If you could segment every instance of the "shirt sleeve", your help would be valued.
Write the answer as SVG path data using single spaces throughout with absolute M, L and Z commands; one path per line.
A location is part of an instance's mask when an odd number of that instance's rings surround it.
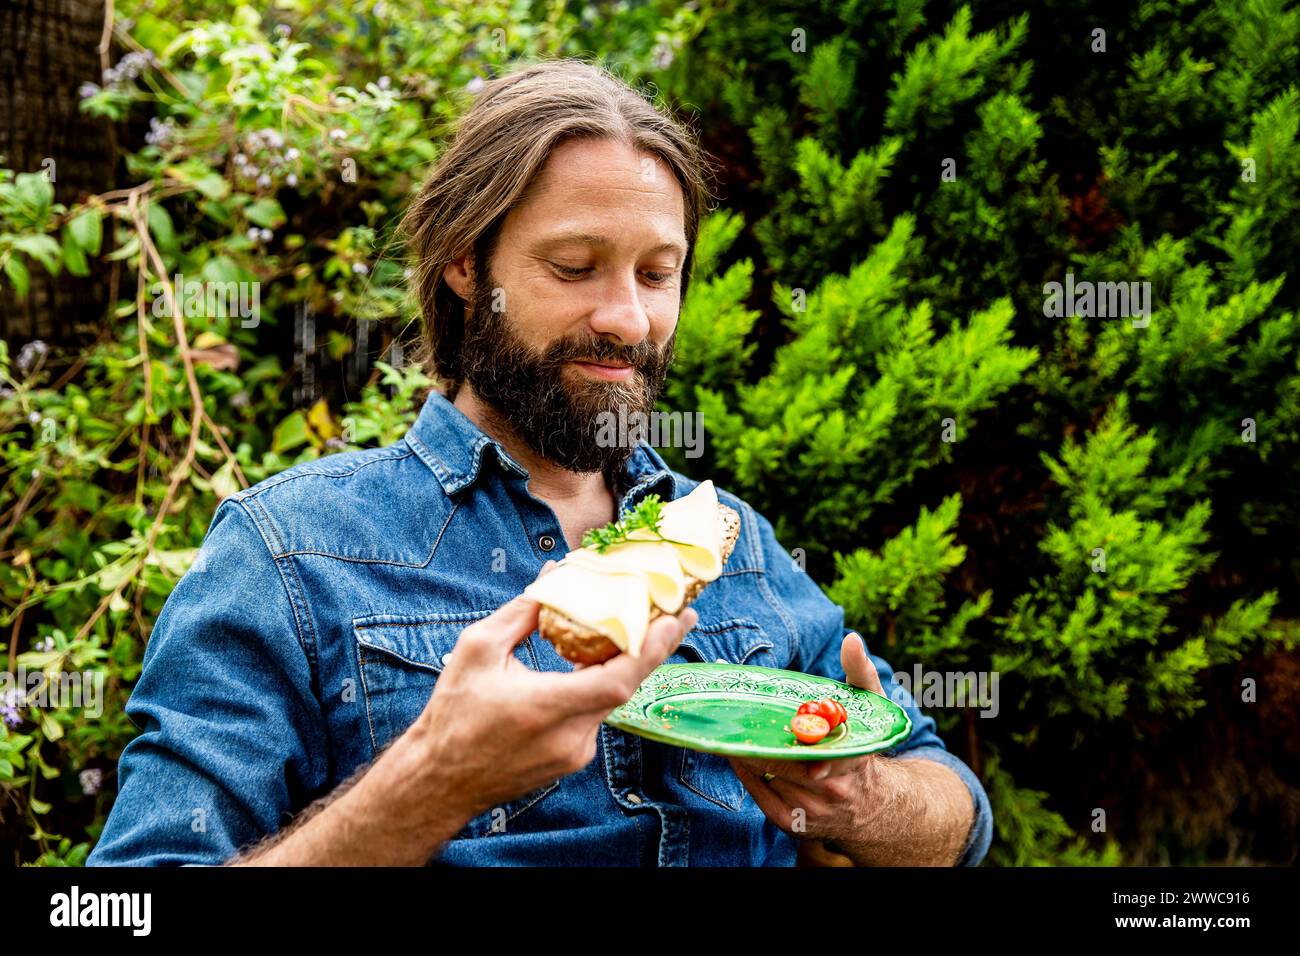
M 855 630 L 845 627 L 843 609 L 832 601 L 779 543 L 771 522 L 750 508 L 757 521 L 768 582 L 788 613 L 790 626 L 797 638 L 790 669 L 843 681 L 845 676 L 839 655 L 843 638 Z M 930 759 L 948 766 L 960 777 L 970 793 L 974 810 L 974 819 L 957 866 L 975 866 L 982 861 L 990 845 L 993 827 L 991 807 L 986 792 L 979 779 L 961 759 L 950 753 L 937 733 L 935 720 L 923 712 L 905 685 L 899 682 L 890 663 L 870 652 L 870 646 L 863 634 L 864 647 L 877 670 L 885 693 L 907 713 L 912 725 L 909 737 L 883 753 L 895 757 Z
M 170 594 L 146 646 L 141 672 L 125 710 L 141 732 L 125 747 L 118 764 L 119 793 L 87 865 L 220 865 L 245 846 L 276 830 L 325 785 L 327 777 L 324 717 L 313 684 L 308 654 L 292 596 L 291 567 L 277 563 L 244 501 L 232 497 L 219 506 L 195 563 Z

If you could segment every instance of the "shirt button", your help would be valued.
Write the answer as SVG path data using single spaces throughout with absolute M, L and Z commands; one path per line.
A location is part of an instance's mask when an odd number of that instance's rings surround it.
M 555 538 L 548 534 L 543 534 L 538 540 L 539 547 L 545 552 L 549 552 L 554 549 L 556 542 Z
M 634 804 L 641 804 L 642 800 L 640 796 L 635 793 L 627 793 L 627 800 Z

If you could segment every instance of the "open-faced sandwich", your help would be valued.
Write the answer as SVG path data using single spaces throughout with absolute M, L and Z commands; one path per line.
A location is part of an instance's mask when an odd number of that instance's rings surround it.
M 540 603 L 539 632 L 563 656 L 574 663 L 598 664 L 622 652 L 638 655 L 651 622 L 663 613 L 676 614 L 697 598 L 707 584 L 719 576 L 734 547 L 741 526 L 737 511 L 719 502 L 712 481 L 705 480 L 686 496 L 666 503 L 650 494 L 616 521 L 585 533 L 582 547 L 569 552 L 557 565 L 530 585 L 523 592 Z

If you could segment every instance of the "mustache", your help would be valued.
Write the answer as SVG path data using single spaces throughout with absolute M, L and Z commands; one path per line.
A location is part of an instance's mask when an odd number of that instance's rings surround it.
M 545 361 L 549 364 L 558 366 L 571 361 L 587 361 L 622 364 L 643 370 L 653 366 L 662 359 L 665 349 L 656 346 L 647 339 L 632 346 L 623 346 L 602 338 L 557 342 L 546 352 Z

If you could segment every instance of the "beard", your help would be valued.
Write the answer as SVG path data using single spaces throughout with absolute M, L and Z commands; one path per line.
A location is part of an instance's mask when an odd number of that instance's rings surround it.
M 475 285 L 463 338 L 461 355 L 463 378 L 500 421 L 541 457 L 569 471 L 580 473 L 602 472 L 611 481 L 631 454 L 638 440 L 638 429 L 629 424 L 627 446 L 606 440 L 610 421 L 649 422 L 674 356 L 675 332 L 661 348 L 646 339 L 633 346 L 624 346 L 599 336 L 576 336 L 555 341 L 539 352 L 519 337 L 504 311 L 494 311 L 489 304 L 492 290 L 501 287 L 488 275 L 486 283 Z M 575 360 L 619 363 L 631 366 L 634 372 L 624 381 L 599 380 L 569 369 L 566 364 Z

